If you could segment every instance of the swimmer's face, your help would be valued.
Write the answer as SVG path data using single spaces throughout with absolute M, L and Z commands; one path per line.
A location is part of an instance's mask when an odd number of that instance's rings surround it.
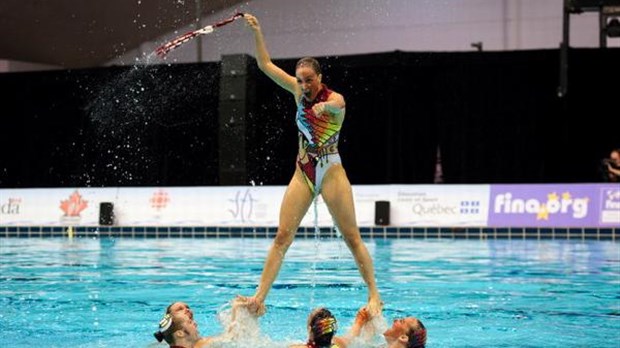
M 321 86 L 321 81 L 322 75 L 317 73 L 311 66 L 307 65 L 300 65 L 296 70 L 296 75 L 297 83 L 299 86 L 304 97 L 308 100 L 313 100 L 316 96 L 320 90 Z
M 408 341 L 407 335 L 410 329 L 417 328 L 420 326 L 419 321 L 412 317 L 405 318 L 395 319 L 392 326 L 388 330 L 383 333 L 387 343 L 390 344 L 399 340 L 406 342 Z
M 168 312 L 180 326 L 181 330 L 187 335 L 193 339 L 199 337 L 198 326 L 193 317 L 193 313 L 188 304 L 181 302 L 175 302 L 169 307 Z
M 183 316 L 178 317 L 180 329 L 187 338 L 191 341 L 196 341 L 200 338 L 196 322 L 188 317 L 183 315 Z
M 193 320 L 193 313 L 188 304 L 187 304 L 183 302 L 174 302 L 169 308 L 167 312 L 173 316 L 178 316 L 183 315 L 187 316 L 190 320 Z

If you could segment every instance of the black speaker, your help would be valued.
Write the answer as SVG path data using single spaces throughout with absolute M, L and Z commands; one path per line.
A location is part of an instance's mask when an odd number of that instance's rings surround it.
M 375 224 L 384 226 L 390 224 L 390 202 L 388 201 L 376 201 L 375 204 Z
M 218 144 L 219 152 L 219 185 L 247 185 L 247 168 L 246 157 L 248 150 L 246 145 L 247 133 L 246 124 L 255 102 L 255 84 L 254 59 L 248 55 L 223 55 L 221 61 L 221 68 L 219 90 L 219 121 Z
M 110 226 L 114 224 L 114 220 L 113 203 L 109 202 L 101 202 L 100 204 L 99 217 L 99 225 L 104 226 Z

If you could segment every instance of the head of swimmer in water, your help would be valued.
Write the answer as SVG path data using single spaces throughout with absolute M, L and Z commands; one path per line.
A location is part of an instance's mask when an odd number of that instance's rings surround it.
M 310 57 L 306 57 L 299 60 L 296 65 L 295 74 L 297 82 L 305 99 L 311 101 L 315 99 L 322 87 L 321 80 L 322 82 L 322 74 L 320 64 L 316 59 Z
M 337 331 L 337 321 L 333 314 L 327 308 L 317 308 L 311 312 L 308 318 L 308 328 L 309 336 L 308 341 L 316 347 L 330 347 L 333 338 Z
M 160 342 L 164 340 L 170 345 L 174 345 L 180 341 L 187 342 L 197 342 L 200 338 L 197 325 L 193 318 L 193 313 L 188 305 L 183 302 L 175 302 L 168 306 L 165 314 L 159 324 L 159 330 L 154 333 L 155 338 Z
M 426 329 L 423 323 L 416 318 L 412 317 L 403 318 L 395 319 L 391 327 L 383 333 L 385 339 L 389 347 L 423 348 L 426 346 Z

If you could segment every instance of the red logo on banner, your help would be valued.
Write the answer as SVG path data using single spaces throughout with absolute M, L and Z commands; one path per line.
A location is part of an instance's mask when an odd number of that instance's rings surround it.
M 169 201 L 168 193 L 162 190 L 158 190 L 160 191 L 155 192 L 150 200 L 151 206 L 153 208 L 157 209 L 158 211 L 166 207 Z
M 66 200 L 62 201 L 61 200 L 60 209 L 64 212 L 64 216 L 71 217 L 79 217 L 81 212 L 86 209 L 88 205 L 88 201 L 82 199 L 82 197 L 77 190 Z

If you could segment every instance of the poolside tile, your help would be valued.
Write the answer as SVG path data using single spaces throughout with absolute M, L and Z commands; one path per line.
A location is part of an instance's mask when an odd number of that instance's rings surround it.
M 458 239 L 525 239 L 590 240 L 617 240 L 620 229 L 615 227 L 605 228 L 580 228 L 550 227 L 538 228 L 534 227 L 524 228 L 519 227 L 507 228 L 473 227 L 443 227 L 374 226 L 358 228 L 363 239 L 413 239 L 417 238 Z M 277 232 L 277 226 L 259 226 L 255 227 L 243 226 L 120 226 L 75 226 L 74 237 L 158 238 L 274 238 Z M 67 226 L 0 226 L 0 237 L 9 238 L 34 238 L 67 237 Z M 316 228 L 311 226 L 300 226 L 295 237 L 301 239 L 315 238 Z M 318 228 L 319 238 L 340 238 L 339 233 L 335 228 L 323 226 Z

